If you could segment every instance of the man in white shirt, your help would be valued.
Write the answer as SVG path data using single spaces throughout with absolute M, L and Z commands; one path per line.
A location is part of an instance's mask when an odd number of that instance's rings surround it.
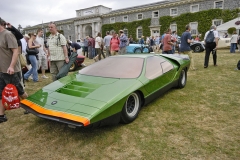
M 204 39 L 205 43 L 205 55 L 204 68 L 207 68 L 208 66 L 210 53 L 212 52 L 213 58 L 214 67 L 215 66 L 217 66 L 217 51 L 219 36 L 217 29 L 216 31 L 216 26 L 212 25 L 214 26 L 211 26 L 210 30 L 206 32 Z M 210 42 L 208 42 L 208 39 L 209 35 L 207 34 L 210 34 L 213 33 L 213 37 L 214 36 L 212 41 Z
M 24 55 L 24 56 L 28 53 L 26 51 L 27 43 L 30 38 L 26 33 L 21 40 L 20 39 L 22 46 L 22 52 Z
M 100 31 L 97 35 L 97 37 L 95 39 L 95 48 L 97 55 L 98 56 L 94 57 L 94 60 L 97 61 L 96 57 L 97 58 L 99 59 L 97 60 L 101 60 L 101 58 L 102 50 L 101 52 L 102 40 Z
M 26 53 L 27 55 L 26 49 L 28 41 L 30 38 L 28 34 L 25 34 L 21 40 L 20 39 L 22 46 L 22 54 L 26 60 Z M 26 66 L 29 71 L 32 67 L 31 64 L 27 64 Z M 32 76 L 30 76 L 30 79 L 32 79 Z
M 42 76 L 43 79 L 49 78 L 45 75 L 45 70 L 49 69 L 48 68 L 47 50 L 46 49 L 44 43 L 44 39 L 42 38 L 43 34 L 43 33 L 42 29 L 38 29 L 37 31 L 36 44 L 40 44 L 41 46 L 41 47 L 37 49 L 39 49 L 38 58 L 38 70 L 41 66 Z

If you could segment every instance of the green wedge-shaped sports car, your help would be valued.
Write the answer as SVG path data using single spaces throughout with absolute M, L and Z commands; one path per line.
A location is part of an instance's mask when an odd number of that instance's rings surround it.
M 95 127 L 119 123 L 120 121 L 124 123 L 130 123 L 136 119 L 140 110 L 143 105 L 147 104 L 168 90 L 174 87 L 182 88 L 185 87 L 187 79 L 187 73 L 190 63 L 188 56 L 179 55 L 135 54 L 130 54 L 128 55 L 112 56 L 88 66 L 76 73 L 65 77 L 44 87 L 26 99 L 21 101 L 21 107 L 39 117 L 56 121 L 68 124 L 71 127 Z

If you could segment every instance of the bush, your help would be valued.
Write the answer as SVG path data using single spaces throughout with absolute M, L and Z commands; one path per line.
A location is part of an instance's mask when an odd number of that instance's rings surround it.
M 230 27 L 228 30 L 228 34 L 234 34 L 232 33 L 237 30 L 236 29 L 235 27 Z

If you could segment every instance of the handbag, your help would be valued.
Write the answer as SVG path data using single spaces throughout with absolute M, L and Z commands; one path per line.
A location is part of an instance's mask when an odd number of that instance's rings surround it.
M 22 68 L 26 66 L 27 65 L 27 61 L 26 60 L 22 54 L 19 54 L 19 58 L 20 62 Z
M 7 84 L 2 92 L 2 103 L 3 107 L 7 110 L 10 110 L 20 108 L 20 100 L 16 86 L 10 83 L 11 84 Z
M 27 44 L 26 51 L 28 54 L 29 55 L 37 55 L 39 52 L 37 48 L 29 48 Z

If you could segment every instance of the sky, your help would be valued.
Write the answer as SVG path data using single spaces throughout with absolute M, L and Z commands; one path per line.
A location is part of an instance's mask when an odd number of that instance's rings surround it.
M 114 10 L 129 7 L 147 4 L 150 3 L 162 1 L 163 0 L 57 0 L 13 0 L 9 1 L 5 0 L 0 0 L 0 17 L 11 24 L 17 28 L 19 24 L 24 28 L 28 25 L 32 26 L 46 22 L 61 20 L 76 17 L 76 10 L 87 8 L 94 6 L 101 5 L 111 8 Z

